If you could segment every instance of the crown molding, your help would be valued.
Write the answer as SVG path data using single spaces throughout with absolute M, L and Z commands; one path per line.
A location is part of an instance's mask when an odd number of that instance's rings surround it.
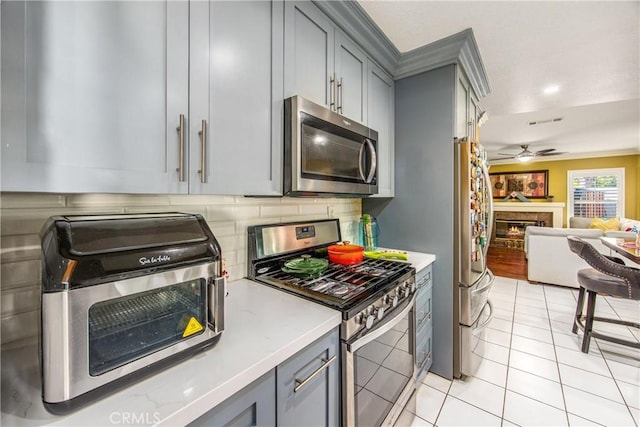
M 313 0 L 313 3 L 323 12 L 342 30 L 352 38 L 386 71 L 392 75 L 400 59 L 401 53 L 357 2 L 352 0 L 338 1 L 323 1 Z
M 393 75 L 396 80 L 438 68 L 446 65 L 457 64 L 463 68 L 477 96 L 481 98 L 487 96 L 490 92 L 490 86 L 486 72 L 472 29 L 468 28 L 460 32 L 402 54 L 397 68 Z
M 357 2 L 353 0 L 331 1 L 313 0 L 312 2 L 324 13 L 343 31 L 356 41 L 377 63 L 397 80 L 448 65 L 457 64 L 464 70 L 475 93 L 480 98 L 487 96 L 490 92 L 490 86 L 484 65 L 472 29 L 468 28 L 460 32 L 405 53 L 401 53 Z

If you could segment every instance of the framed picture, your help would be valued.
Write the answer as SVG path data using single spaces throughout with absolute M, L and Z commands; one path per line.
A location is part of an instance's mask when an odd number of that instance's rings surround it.
M 502 199 L 515 192 L 521 194 L 527 198 L 546 198 L 548 195 L 548 170 L 537 170 L 535 171 L 507 172 L 497 173 L 490 173 L 490 179 L 493 197 Z

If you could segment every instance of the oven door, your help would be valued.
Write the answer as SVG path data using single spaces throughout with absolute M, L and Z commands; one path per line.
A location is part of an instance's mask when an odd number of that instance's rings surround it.
M 203 346 L 223 330 L 224 281 L 214 278 L 217 263 L 196 266 L 61 292 L 43 294 L 42 318 L 43 366 L 43 398 L 48 403 L 63 402 L 194 346 Z
M 342 342 L 343 363 L 343 426 L 372 426 L 393 425 L 415 389 L 415 296 L 393 312 L 367 334 L 350 343 Z
M 287 126 L 288 130 L 285 143 L 285 161 L 288 168 L 285 172 L 285 193 L 295 195 L 322 193 L 366 195 L 376 194 L 378 190 L 377 179 L 377 133 L 355 122 L 350 121 L 339 115 L 299 97 L 290 98 L 290 115 L 291 123 Z

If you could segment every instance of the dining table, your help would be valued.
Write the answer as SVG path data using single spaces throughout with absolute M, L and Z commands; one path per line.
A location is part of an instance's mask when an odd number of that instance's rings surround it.
M 604 245 L 614 251 L 618 254 L 629 259 L 638 264 L 640 264 L 640 247 L 637 242 L 636 238 L 627 239 L 623 238 L 605 237 L 601 237 L 601 240 Z

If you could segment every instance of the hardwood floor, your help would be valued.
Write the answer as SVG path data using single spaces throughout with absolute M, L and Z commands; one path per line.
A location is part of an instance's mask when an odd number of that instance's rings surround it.
M 488 268 L 497 276 L 507 277 L 522 280 L 527 280 L 527 262 L 524 251 L 519 249 L 494 247 L 489 246 L 487 259 L 488 263 Z

